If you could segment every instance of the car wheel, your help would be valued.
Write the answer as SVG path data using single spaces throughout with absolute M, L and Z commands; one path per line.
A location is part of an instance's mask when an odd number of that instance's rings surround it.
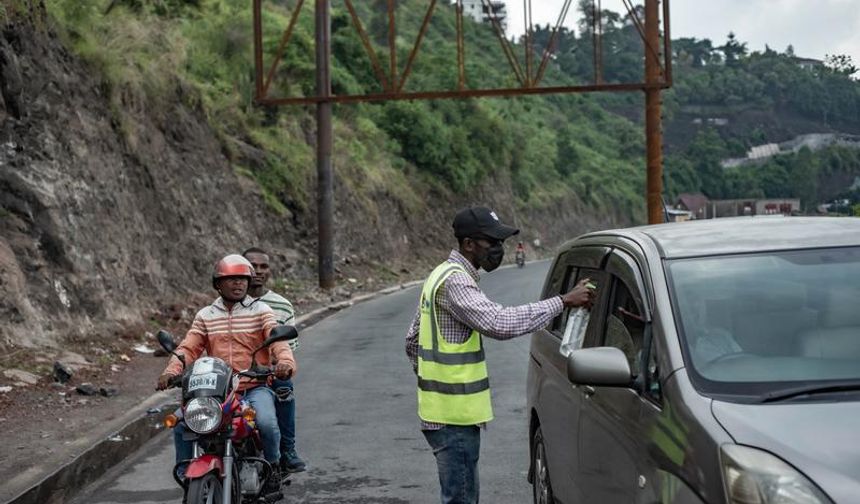
M 532 440 L 532 467 L 534 468 L 533 489 L 533 500 L 534 504 L 554 504 L 554 500 L 550 477 L 547 465 L 546 452 L 542 431 L 540 426 L 538 426 Z

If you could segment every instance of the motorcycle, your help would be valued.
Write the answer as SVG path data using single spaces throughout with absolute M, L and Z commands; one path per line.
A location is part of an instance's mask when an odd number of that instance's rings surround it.
M 185 490 L 184 504 L 234 504 L 278 501 L 283 495 L 279 492 L 263 495 L 268 479 L 278 474 L 263 456 L 263 446 L 260 434 L 255 425 L 255 411 L 241 396 L 237 390 L 242 376 L 263 382 L 273 375 L 273 371 L 257 364 L 256 353 L 276 342 L 296 338 L 297 330 L 291 326 L 279 326 L 272 330 L 269 338 L 253 352 L 251 369 L 235 373 L 222 359 L 211 357 L 198 358 L 188 370 L 182 355 L 175 352 L 176 345 L 171 335 L 165 331 L 159 331 L 157 338 L 163 348 L 182 362 L 184 372 L 170 381 L 170 387 L 182 387 L 181 417 L 174 413 L 165 418 L 164 425 L 172 429 L 182 421 L 185 427 L 184 439 L 193 441 L 193 459 L 178 462 L 173 471 L 174 480 Z M 183 480 L 179 475 L 178 468 L 187 463 Z M 289 485 L 289 479 L 284 479 L 280 485 Z
M 515 260 L 518 267 L 519 268 L 523 268 L 525 264 L 525 253 L 521 251 L 517 251 L 516 253 Z

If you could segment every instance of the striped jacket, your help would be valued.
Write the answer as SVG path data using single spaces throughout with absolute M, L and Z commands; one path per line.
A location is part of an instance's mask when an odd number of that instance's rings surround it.
M 291 302 L 282 296 L 269 289 L 264 295 L 259 298 L 260 301 L 268 305 L 273 310 L 276 320 L 279 325 L 293 325 L 295 320 L 295 310 Z M 287 340 L 294 353 L 298 348 L 298 338 Z
M 237 372 L 251 367 L 251 357 L 254 350 L 262 343 L 277 324 L 275 316 L 271 308 L 264 303 L 247 296 L 244 300 L 233 305 L 232 310 L 227 310 L 220 296 L 215 302 L 199 311 L 184 339 L 177 349 L 177 353 L 183 354 L 186 362 L 186 366 L 190 366 L 205 350 L 209 356 L 221 358 Z M 264 350 L 257 354 L 257 361 L 264 366 L 274 363 L 286 362 L 290 364 L 295 374 L 296 364 L 292 351 L 287 342 L 283 341 L 272 344 L 268 352 Z M 172 357 L 164 373 L 176 375 L 182 372 L 182 364 L 176 357 Z M 244 382 L 239 389 L 249 388 Z

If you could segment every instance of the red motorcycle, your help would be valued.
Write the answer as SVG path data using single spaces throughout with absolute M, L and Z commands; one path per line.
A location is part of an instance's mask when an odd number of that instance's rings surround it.
M 184 373 L 171 381 L 170 387 L 182 387 L 182 400 L 181 415 L 173 414 L 167 416 L 164 422 L 167 427 L 174 428 L 181 422 L 186 426 L 183 438 L 193 442 L 193 459 L 179 462 L 173 471 L 175 480 L 185 489 L 184 504 L 240 504 L 244 502 L 271 502 L 279 500 L 283 495 L 279 492 L 263 495 L 267 481 L 278 474 L 263 456 L 263 446 L 260 434 L 255 425 L 255 411 L 241 396 L 237 389 L 241 378 L 246 377 L 254 380 L 265 381 L 273 374 L 272 370 L 258 365 L 255 357 L 258 352 L 275 342 L 288 340 L 297 337 L 297 330 L 291 326 L 277 326 L 271 333 L 268 339 L 253 352 L 251 369 L 235 373 L 223 360 L 212 357 L 199 357 L 188 370 L 182 355 L 175 353 L 176 344 L 170 334 L 159 330 L 158 340 L 162 347 L 182 361 Z M 182 480 L 177 471 L 182 464 L 188 464 Z M 289 485 L 289 479 L 280 483 Z

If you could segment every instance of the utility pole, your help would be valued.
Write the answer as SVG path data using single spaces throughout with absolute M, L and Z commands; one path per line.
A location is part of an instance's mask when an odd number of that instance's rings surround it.
M 320 287 L 331 290 L 335 285 L 334 271 L 333 192 L 332 145 L 332 102 L 328 100 L 331 96 L 330 51 L 331 30 L 330 13 L 330 0 L 316 0 L 315 10 L 316 68 L 316 87 L 318 97 L 323 98 L 317 104 L 317 165 L 318 187 L 317 192 L 318 214 L 318 270 Z
M 661 65 L 659 55 L 660 47 L 659 0 L 645 0 L 645 38 L 644 43 L 645 61 L 646 127 L 647 155 L 647 195 L 648 223 L 653 224 L 663 223 L 664 219 L 664 212 L 662 196 L 663 188 L 662 120 L 661 115 Z M 666 53 L 665 58 L 672 57 Z

